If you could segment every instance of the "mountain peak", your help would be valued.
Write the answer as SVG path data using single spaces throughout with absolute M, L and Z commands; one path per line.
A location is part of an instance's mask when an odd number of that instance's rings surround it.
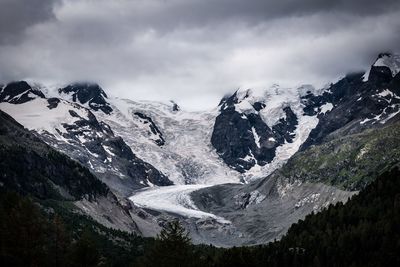
M 177 112 L 181 110 L 180 106 L 175 102 L 175 101 L 171 100 L 170 101 L 173 106 L 172 105 L 172 110 L 173 112 Z
M 390 79 L 396 76 L 400 71 L 400 54 L 393 54 L 389 52 L 384 52 L 379 54 L 377 58 L 368 71 L 364 74 L 363 79 L 364 82 L 370 81 L 376 79 L 381 80 L 385 80 Z
M 72 96 L 72 101 L 77 102 L 81 104 L 87 104 L 92 109 L 96 111 L 100 110 L 107 114 L 111 114 L 112 110 L 109 103 L 105 100 L 108 98 L 106 94 L 102 88 L 96 83 L 86 82 L 76 82 L 58 90 L 59 94 L 66 94 Z
M 373 65 L 373 66 L 378 67 L 386 67 L 390 69 L 393 77 L 397 75 L 400 71 L 400 55 L 388 53 L 382 53 L 380 54 L 379 54 L 377 59 Z
M 14 104 L 19 104 L 27 102 L 38 97 L 44 98 L 45 96 L 39 89 L 31 87 L 26 81 L 15 81 L 8 84 L 0 90 L 0 102 L 8 102 Z

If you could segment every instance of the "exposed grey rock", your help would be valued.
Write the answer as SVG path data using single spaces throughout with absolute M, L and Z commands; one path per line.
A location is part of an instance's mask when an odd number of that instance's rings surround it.
M 86 83 L 80 82 L 82 83 L 75 83 L 59 89 L 59 93 L 67 94 L 72 96 L 72 101 L 82 104 L 88 104 L 89 107 L 95 111 L 100 110 L 107 114 L 111 114 L 112 110 L 109 103 L 106 101 L 107 97 L 106 93 L 103 90 L 98 84 L 92 83 Z
M 230 231 L 231 235 L 219 235 L 219 229 L 215 224 L 211 224 L 207 230 L 203 228 L 199 228 L 192 234 L 196 241 L 199 236 L 211 243 L 222 246 L 247 245 L 261 244 L 278 239 L 287 231 L 291 224 L 296 222 L 312 212 L 316 212 L 329 205 L 340 201 L 344 202 L 356 192 L 343 191 L 331 186 L 326 185 L 319 183 L 302 183 L 298 181 L 290 182 L 277 172 L 266 179 L 247 185 L 220 185 L 203 189 L 192 193 L 192 198 L 197 207 L 203 210 L 222 217 L 232 222 L 224 227 Z
M 161 146 L 165 144 L 165 140 L 162 133 L 152 119 L 152 118 L 140 112 L 134 112 L 134 115 L 138 116 L 141 119 L 142 123 L 148 125 L 149 130 L 148 134 L 154 136 L 156 136 L 156 138 L 153 138 L 154 142 L 158 145 Z
M 285 111 L 291 114 L 287 118 L 290 122 L 282 120 L 279 125 L 275 125 L 275 130 L 270 128 L 263 120 L 257 112 L 253 113 L 241 113 L 234 107 L 249 95 L 245 95 L 242 100 L 238 96 L 236 91 L 232 96 L 224 98 L 220 104 L 220 113 L 216 118 L 212 135 L 211 140 L 212 145 L 216 148 L 217 152 L 226 163 L 234 169 L 240 172 L 244 172 L 257 164 L 262 166 L 272 161 L 275 156 L 276 148 L 285 141 L 284 136 L 290 139 L 290 133 L 287 131 L 293 131 L 297 121 L 296 115 L 289 108 Z M 264 104 L 257 102 L 255 104 L 255 110 L 260 110 Z
M 19 104 L 27 102 L 37 97 L 45 98 L 44 94 L 38 89 L 34 88 L 32 88 L 27 82 L 23 81 L 19 81 L 17 82 L 13 82 L 6 85 L 0 92 L 0 102 L 8 102 L 14 104 Z
M 385 66 L 376 66 L 372 65 L 368 76 L 368 80 L 366 81 L 363 73 L 350 74 L 329 87 L 322 95 L 316 96 L 309 94 L 302 99 L 306 105 L 304 109 L 305 113 L 314 114 L 323 105 L 330 102 L 333 106 L 332 111 L 318 115 L 319 122 L 315 129 L 312 130 L 308 138 L 302 145 L 300 150 L 303 150 L 312 145 L 321 144 L 332 133 L 340 129 L 345 128 L 347 133 L 355 133 L 363 131 L 364 129 L 381 127 L 387 122 L 395 121 L 399 117 L 398 112 L 400 108 L 400 99 L 399 74 L 393 77 L 390 69 Z M 380 53 L 377 60 L 385 55 Z M 391 117 L 396 115 L 396 119 Z

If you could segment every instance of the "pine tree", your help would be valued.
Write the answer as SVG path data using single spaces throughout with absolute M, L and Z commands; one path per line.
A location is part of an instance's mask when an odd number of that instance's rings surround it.
M 196 264 L 193 260 L 194 256 L 191 244 L 190 239 L 187 232 L 178 220 L 175 220 L 168 223 L 167 224 L 157 237 L 153 245 L 147 252 L 144 256 L 141 263 L 142 266 L 149 266 L 169 267 L 190 266 Z
M 51 228 L 51 234 L 50 238 L 51 244 L 51 250 L 53 265 L 56 267 L 66 266 L 66 258 L 67 254 L 70 244 L 70 239 L 65 228 L 64 223 L 59 215 L 55 215 L 52 221 Z
M 23 198 L 14 193 L 6 193 L 1 196 L 0 213 L 0 261 L 3 266 L 46 266 L 46 254 L 47 250 L 46 237 L 47 224 L 36 205 L 35 205 L 27 198 Z
M 93 235 L 90 230 L 86 228 L 83 232 L 79 240 L 75 244 L 72 252 L 72 256 L 73 266 L 82 267 L 98 266 L 100 259 L 100 254 L 98 250 L 98 246 L 95 241 Z

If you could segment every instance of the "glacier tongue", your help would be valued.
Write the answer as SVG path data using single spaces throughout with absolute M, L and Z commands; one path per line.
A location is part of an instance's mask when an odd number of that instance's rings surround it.
M 119 99 L 110 99 L 111 105 L 114 111 L 110 116 L 100 112 L 96 112 L 96 116 L 108 124 L 117 135 L 121 136 L 136 154 L 154 166 L 168 177 L 176 185 L 165 187 L 152 187 L 137 191 L 129 198 L 136 206 L 179 215 L 183 217 L 214 220 L 220 224 L 230 224 L 230 222 L 213 214 L 201 211 L 192 202 L 190 194 L 194 191 L 217 184 L 228 183 L 237 183 L 241 181 L 240 173 L 229 168 L 219 157 L 210 143 L 210 138 L 217 111 L 203 112 L 187 112 L 182 110 L 176 111 L 169 104 L 143 101 L 139 102 Z M 166 142 L 161 146 L 154 142 L 154 137 L 148 130 L 148 124 L 134 113 L 143 114 L 151 119 L 160 131 Z
M 211 186 L 212 185 L 173 185 L 175 186 L 159 187 L 155 187 L 143 189 L 137 192 L 132 196 L 129 199 L 138 206 L 142 208 L 147 208 L 155 210 L 165 211 L 171 213 L 180 215 L 185 217 L 196 218 L 211 218 L 222 224 L 230 224 L 230 221 L 229 221 L 210 213 L 204 212 L 198 209 L 192 201 L 190 197 L 190 193 L 197 190 Z

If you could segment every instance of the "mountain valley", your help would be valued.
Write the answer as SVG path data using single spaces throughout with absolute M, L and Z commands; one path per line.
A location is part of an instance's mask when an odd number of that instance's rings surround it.
M 108 96 L 97 83 L 79 82 L 53 89 L 22 81 L 11 82 L 0 88 L 2 170 L 8 170 L 12 161 L 24 160 L 26 170 L 19 170 L 29 180 L 21 180 L 17 170 L 12 168 L 3 173 L 1 187 L 39 198 L 72 202 L 76 209 L 104 226 L 144 236 L 155 236 L 169 221 L 178 218 L 189 232 L 193 242 L 225 247 L 262 244 L 281 238 L 293 223 L 338 202 L 345 202 L 373 181 L 375 177 L 399 165 L 400 93 L 399 56 L 385 53 L 379 55 L 367 73 L 350 74 L 322 89 L 307 85 L 296 88 L 285 88 L 275 85 L 264 90 L 241 89 L 223 98 L 216 108 L 206 111 L 185 111 L 174 102 L 137 101 Z M 57 169 L 66 174 L 66 180 L 57 180 Z M 61 158 L 65 165 L 55 165 L 51 157 Z M 71 169 L 79 169 L 78 174 L 68 177 Z M 100 192 L 91 192 L 98 187 Z

